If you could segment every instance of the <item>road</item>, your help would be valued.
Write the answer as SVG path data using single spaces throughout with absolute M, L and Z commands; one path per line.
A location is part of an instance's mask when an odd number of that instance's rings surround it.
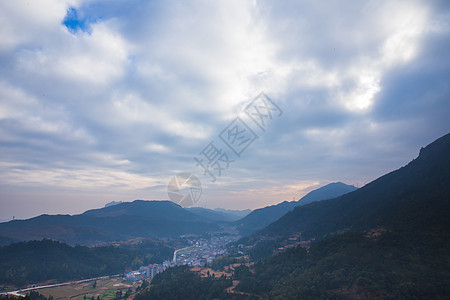
M 183 247 L 185 248 L 178 249 L 174 251 L 173 262 L 177 263 L 176 262 L 176 258 L 178 251 L 180 251 L 192 248 L 200 248 L 197 246 L 190 246 L 186 247 Z
M 178 249 L 174 251 L 173 260 L 174 263 L 176 263 L 176 256 L 178 251 L 184 250 L 189 248 L 191 247 L 186 247 L 184 248 Z
M 78 284 L 91 281 L 103 279 L 107 279 L 113 277 L 119 277 L 120 275 L 118 274 L 116 275 L 108 276 L 104 276 L 86 279 L 81 280 L 77 281 L 73 281 L 48 285 L 37 286 L 29 288 L 21 289 L 14 291 L 7 292 L 3 293 L 0 293 L 0 295 L 6 295 L 4 296 L 10 295 L 18 297 L 25 297 L 24 293 L 34 290 L 49 288 L 74 284 Z

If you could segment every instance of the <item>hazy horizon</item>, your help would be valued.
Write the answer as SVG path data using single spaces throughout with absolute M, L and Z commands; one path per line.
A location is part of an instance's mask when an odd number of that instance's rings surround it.
M 116 203 L 114 204 L 129 203 L 140 200 L 143 201 L 169 201 L 174 202 L 169 199 L 135 199 L 129 200 L 110 201 L 103 204 L 103 206 L 86 208 L 88 209 L 77 210 L 73 212 L 57 212 L 51 213 L 47 212 L 39 213 L 35 215 L 31 215 L 20 218 L 14 216 L 9 219 L 0 219 L 0 223 L 9 221 L 14 220 L 22 220 L 31 218 L 39 216 L 43 214 L 56 215 L 58 214 L 63 215 L 76 215 L 82 213 L 92 209 L 98 209 L 106 207 L 106 205 L 116 201 Z M 251 209 L 252 211 L 259 208 L 268 207 L 265 205 L 260 207 L 250 208 L 241 208 L 233 209 L 235 208 L 213 207 L 208 207 L 205 205 L 198 205 L 198 203 L 194 203 L 196 204 L 188 207 L 197 207 L 211 209 L 213 210 L 216 209 L 241 210 L 240 211 Z M 308 192 L 305 192 L 305 194 L 298 198 L 293 199 L 289 200 L 284 200 L 270 204 L 271 205 L 275 205 L 281 203 L 285 201 L 299 201 L 300 199 L 311 191 L 323 187 L 324 185 L 320 186 L 308 189 Z

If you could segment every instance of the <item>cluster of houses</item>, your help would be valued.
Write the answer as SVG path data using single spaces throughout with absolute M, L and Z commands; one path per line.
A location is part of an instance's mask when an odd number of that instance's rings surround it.
M 164 261 L 163 264 L 151 264 L 147 266 L 141 266 L 137 271 L 126 271 L 124 279 L 131 282 L 143 280 L 151 280 L 157 274 L 168 268 L 181 265 L 188 265 L 191 267 L 203 267 L 208 263 L 209 263 L 217 256 L 226 253 L 226 244 L 237 239 L 235 236 L 222 236 L 218 237 L 213 237 L 209 239 L 201 239 L 189 240 L 188 242 L 191 246 L 175 251 L 173 260 L 169 261 Z
M 133 282 L 143 280 L 147 280 L 151 279 L 157 274 L 165 270 L 164 266 L 156 264 L 151 264 L 147 266 L 142 266 L 138 269 L 140 270 L 132 271 L 126 271 L 124 279 L 127 281 Z
M 147 266 L 140 266 L 139 270 L 131 271 L 127 271 L 124 275 L 124 279 L 127 281 L 134 282 L 144 280 L 149 280 L 153 279 L 155 275 L 162 272 L 168 268 L 181 265 L 198 266 L 204 266 L 207 261 L 206 259 L 197 260 L 193 261 L 188 261 L 184 259 L 180 259 L 175 261 L 164 261 L 163 264 L 151 264 Z M 209 258 L 208 261 L 210 261 L 214 258 Z

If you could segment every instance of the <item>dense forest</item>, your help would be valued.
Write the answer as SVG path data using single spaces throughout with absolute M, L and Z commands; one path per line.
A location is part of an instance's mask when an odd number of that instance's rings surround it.
M 178 239 L 168 241 L 164 241 L 156 239 L 142 239 L 137 239 L 133 241 L 135 242 L 127 241 L 128 242 L 113 243 L 121 249 L 129 250 L 136 253 L 140 254 L 135 257 L 134 265 L 148 265 L 150 261 L 150 263 L 157 263 L 159 264 L 166 260 L 171 259 L 173 256 L 174 251 L 178 244 L 183 242 Z
M 136 268 L 140 266 L 159 261 L 164 258 L 170 258 L 173 253 L 173 249 L 162 246 L 154 250 L 157 255 L 153 256 L 143 251 L 117 248 L 118 247 L 96 247 L 90 248 L 83 246 L 78 246 L 72 247 L 66 244 L 60 242 L 49 240 L 16 243 L 6 246 L 0 248 L 0 283 L 21 286 L 28 284 L 56 280 L 59 282 L 71 280 L 123 273 L 126 268 Z
M 401 299 L 450 298 L 450 279 L 448 275 L 450 268 L 450 258 L 448 254 L 450 247 L 450 238 L 440 232 L 424 232 L 411 233 L 405 232 L 387 232 L 370 235 L 359 233 L 348 233 L 325 239 L 312 245 L 309 251 L 299 247 L 261 261 L 254 265 L 254 274 L 240 270 L 240 282 L 236 289 L 250 294 L 273 299 L 283 299 L 298 298 L 307 299 L 330 298 L 368 298 Z
M 226 288 L 232 285 L 232 279 L 208 277 L 203 278 L 196 273 L 189 271 L 189 266 L 180 266 L 167 269 L 167 270 L 162 273 L 156 275 L 151 284 L 150 288 L 143 291 L 135 297 L 135 300 L 154 299 L 180 299 L 187 300 L 191 299 L 195 300 L 210 299 L 229 299 L 232 297 L 226 292 Z

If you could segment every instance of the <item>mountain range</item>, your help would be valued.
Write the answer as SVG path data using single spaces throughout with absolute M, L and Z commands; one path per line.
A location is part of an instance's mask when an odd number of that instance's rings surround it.
M 0 245 L 7 245 L 11 242 L 37 240 L 48 238 L 64 242 L 73 245 L 77 244 L 90 246 L 101 243 L 125 240 L 137 237 L 156 238 L 176 237 L 185 234 L 202 234 L 221 231 L 224 226 L 235 226 L 241 231 L 249 234 L 271 223 L 296 206 L 313 201 L 318 201 L 356 189 L 355 187 L 346 185 L 342 183 L 332 183 L 309 193 L 298 201 L 286 202 L 260 209 L 253 212 L 246 210 L 209 209 L 198 207 L 183 208 L 170 201 L 152 201 L 136 200 L 132 202 L 110 202 L 103 208 L 90 210 L 78 215 L 50 215 L 46 214 L 25 220 L 15 220 L 0 224 Z
M 423 231 L 429 227 L 435 230 L 440 229 L 447 234 L 450 224 L 450 134 L 447 134 L 426 147 L 421 149 L 418 157 L 402 168 L 387 174 L 354 191 L 332 199 L 312 203 L 296 207 L 268 226 L 253 234 L 249 241 L 263 238 L 287 237 L 300 234 L 303 240 L 318 239 L 348 231 L 366 231 L 381 228 L 389 230 Z
M 170 201 L 150 201 L 136 200 L 132 202 L 126 202 L 99 209 L 90 210 L 78 215 L 43 215 L 25 220 L 15 220 L 0 224 L 0 241 L 7 243 L 14 241 L 39 240 L 45 238 L 49 238 L 70 244 L 93 245 L 103 242 L 109 242 L 123 240 L 138 237 L 152 238 L 175 237 L 185 234 L 202 234 L 219 231 L 221 227 L 215 222 L 191 212 Z
M 275 205 L 269 206 L 259 209 L 253 211 L 245 217 L 235 222 L 235 224 L 241 235 L 245 236 L 265 227 L 278 219 L 296 207 L 318 201 L 334 198 L 353 191 L 357 189 L 355 186 L 345 184 L 341 182 L 334 182 L 312 191 L 307 194 L 299 200 L 290 202 L 286 201 Z

